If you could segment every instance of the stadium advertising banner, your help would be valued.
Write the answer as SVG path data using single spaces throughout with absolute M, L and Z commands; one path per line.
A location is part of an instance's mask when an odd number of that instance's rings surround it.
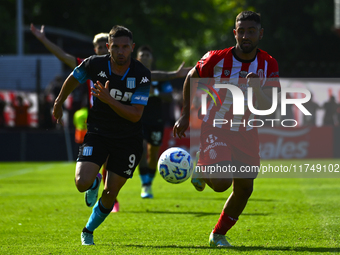
M 262 128 L 258 129 L 260 144 L 260 151 L 261 159 L 291 159 L 314 158 L 333 158 L 333 143 L 334 139 L 333 134 L 333 127 L 326 126 L 324 127 L 314 127 L 286 128 L 279 127 L 269 128 Z

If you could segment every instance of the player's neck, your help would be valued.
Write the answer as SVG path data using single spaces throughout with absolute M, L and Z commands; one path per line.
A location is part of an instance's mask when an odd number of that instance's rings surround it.
M 126 72 L 129 67 L 131 62 L 131 58 L 123 65 L 119 65 L 111 59 L 111 71 L 115 74 L 121 76 L 123 76 Z
M 236 46 L 234 49 L 234 52 L 239 59 L 244 60 L 253 60 L 255 57 L 257 53 L 258 48 L 253 49 L 250 53 L 244 53 L 240 48 Z

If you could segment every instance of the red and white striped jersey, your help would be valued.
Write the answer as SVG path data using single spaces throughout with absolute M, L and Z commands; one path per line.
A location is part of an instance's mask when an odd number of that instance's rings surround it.
M 212 100 L 208 103 L 206 115 L 202 115 L 201 118 L 206 124 L 212 125 L 214 119 L 224 119 L 228 121 L 228 124 L 215 125 L 217 127 L 233 131 L 248 131 L 254 128 L 248 125 L 248 120 L 255 119 L 255 115 L 248 110 L 248 100 L 246 91 L 248 86 L 246 77 L 248 73 L 252 72 L 258 74 L 262 88 L 267 87 L 276 87 L 280 88 L 280 84 L 278 80 L 279 74 L 277 61 L 265 51 L 258 49 L 256 56 L 253 60 L 246 61 L 238 58 L 234 52 L 234 46 L 223 50 L 218 50 L 210 51 L 203 56 L 201 60 L 197 62 L 196 69 L 201 79 L 202 78 L 213 78 L 214 82 L 213 86 L 219 96 L 222 102 L 222 106 L 218 99 L 216 106 Z M 235 85 L 243 91 L 244 97 L 244 103 L 245 115 L 233 115 L 233 97 L 229 89 L 219 89 L 214 87 L 215 83 L 226 83 Z M 256 99 L 253 95 L 253 102 L 255 109 L 257 106 Z M 212 93 L 216 101 L 217 95 Z M 254 126 L 260 123 L 252 123 Z M 232 120 L 232 127 L 230 124 Z

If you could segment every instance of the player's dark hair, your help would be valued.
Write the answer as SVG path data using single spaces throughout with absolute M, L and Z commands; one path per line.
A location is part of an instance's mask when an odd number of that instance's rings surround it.
M 236 22 L 240 21 L 244 21 L 248 20 L 250 21 L 254 21 L 261 26 L 261 15 L 262 14 L 251 11 L 244 11 L 240 13 L 239 13 L 236 18 Z
M 140 53 L 138 52 L 147 51 L 153 55 L 153 53 L 151 47 L 147 45 L 143 45 L 139 47 L 137 51 L 137 55 Z
M 132 41 L 133 39 L 133 35 L 131 31 L 127 28 L 123 26 L 117 25 L 116 25 L 110 30 L 109 35 L 109 37 L 110 39 L 124 36 L 129 37 Z

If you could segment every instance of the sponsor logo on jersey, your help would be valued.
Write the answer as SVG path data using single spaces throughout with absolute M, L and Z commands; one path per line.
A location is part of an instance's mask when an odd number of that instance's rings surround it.
M 132 174 L 132 170 L 131 169 L 127 169 L 129 170 L 124 171 L 125 174 L 130 175 Z
M 119 101 L 123 101 L 123 102 L 127 101 L 131 101 L 131 100 L 133 93 L 131 92 L 124 92 L 124 95 L 123 92 L 117 89 L 111 89 L 110 91 L 110 95 L 115 99 Z
M 224 70 L 224 74 L 225 76 L 229 76 L 230 72 L 229 70 Z
M 245 78 L 247 76 L 248 72 L 246 71 L 241 71 L 240 70 L 239 75 L 241 78 Z
M 140 84 L 149 82 L 149 79 L 146 77 L 142 77 L 142 79 L 140 83 Z
M 98 76 L 105 78 L 108 78 L 104 71 L 100 71 L 102 72 L 98 73 L 97 77 Z
M 130 89 L 134 89 L 136 86 L 136 79 L 133 77 L 128 77 L 126 83 L 126 87 Z
M 258 71 L 258 75 L 261 80 L 263 80 L 264 77 L 264 73 L 263 69 L 259 69 Z
M 207 143 L 214 143 L 214 141 L 215 141 L 219 138 L 215 136 L 216 135 L 210 134 L 206 140 Z

